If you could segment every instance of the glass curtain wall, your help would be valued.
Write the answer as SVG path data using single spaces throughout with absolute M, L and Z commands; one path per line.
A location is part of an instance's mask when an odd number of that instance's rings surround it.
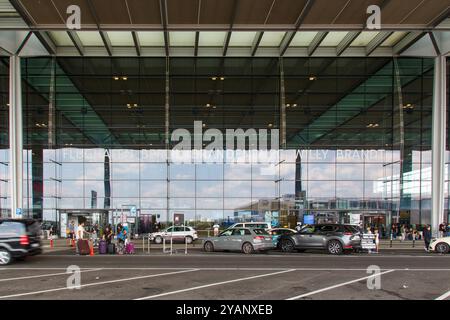
M 10 216 L 11 207 L 9 193 L 9 157 L 9 59 L 6 57 L 0 57 L 0 217 L 6 217 Z
M 24 140 L 26 166 L 24 207 L 33 215 L 55 220 L 60 211 L 89 211 L 102 210 L 110 214 L 127 212 L 134 206 L 140 215 L 152 215 L 162 223 L 171 222 L 174 214 L 184 214 L 185 222 L 203 230 L 218 222 L 224 225 L 240 221 L 271 221 L 275 225 L 294 227 L 297 221 L 336 221 L 388 226 L 392 221 L 414 224 L 429 223 L 431 190 L 431 121 L 433 86 L 433 59 L 397 58 L 258 58 L 181 58 L 160 58 L 33 58 L 23 60 L 24 94 Z M 275 160 L 257 149 L 272 149 L 274 139 L 281 147 Z M 215 153 L 212 160 L 207 150 L 214 144 L 215 148 L 233 152 Z M 239 137 L 227 140 L 227 129 L 232 129 Z M 228 143 L 238 144 L 240 136 L 244 142 L 242 150 Z M 166 129 L 170 135 L 166 142 Z

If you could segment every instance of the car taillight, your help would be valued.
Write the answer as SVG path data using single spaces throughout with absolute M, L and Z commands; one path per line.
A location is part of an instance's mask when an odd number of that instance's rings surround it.
M 344 232 L 344 235 L 352 236 L 354 234 L 351 232 Z
M 23 245 L 27 245 L 31 244 L 29 242 L 29 237 L 27 235 L 23 235 L 21 236 L 20 237 L 20 244 Z
M 254 237 L 254 240 L 264 240 L 265 239 L 264 236 L 258 236 Z

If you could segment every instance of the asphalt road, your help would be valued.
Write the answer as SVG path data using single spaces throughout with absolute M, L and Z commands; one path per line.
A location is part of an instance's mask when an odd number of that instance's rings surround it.
M 450 255 L 427 254 L 418 252 L 408 253 L 399 253 L 389 254 L 355 255 L 332 256 L 318 253 L 290 254 L 263 254 L 245 255 L 234 253 L 195 253 L 183 255 L 88 256 L 58 255 L 46 254 L 28 259 L 0 269 L 0 300 L 9 299 L 43 299 L 47 300 L 68 299 L 104 299 L 109 300 L 114 299 L 233 300 L 340 299 L 370 299 L 447 299 L 450 294 Z M 70 275 L 65 272 L 69 266 L 80 267 L 80 290 L 72 290 L 67 287 L 67 281 Z M 366 273 L 369 266 L 379 267 L 380 288 L 372 273 Z

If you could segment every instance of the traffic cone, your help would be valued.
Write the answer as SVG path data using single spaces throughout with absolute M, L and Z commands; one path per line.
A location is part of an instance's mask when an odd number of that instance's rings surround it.
M 90 246 L 90 256 L 94 256 L 94 250 L 93 246 Z
M 75 241 L 73 238 L 71 241 L 71 246 L 74 247 L 75 247 Z
M 53 248 L 54 246 L 53 238 L 51 238 L 50 241 L 50 248 Z

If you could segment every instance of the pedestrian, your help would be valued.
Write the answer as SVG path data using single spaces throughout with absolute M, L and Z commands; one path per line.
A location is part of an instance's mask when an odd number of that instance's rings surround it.
M 429 252 L 429 247 L 431 240 L 432 236 L 431 231 L 431 227 L 428 225 L 427 225 L 424 230 L 423 233 L 423 237 L 425 245 L 425 251 L 428 252 Z
M 111 244 L 113 236 L 112 228 L 111 225 L 109 225 L 105 227 L 103 235 L 103 239 L 106 241 L 107 245 Z
M 403 242 L 406 238 L 406 230 L 405 225 L 401 225 L 400 230 L 401 236 L 400 241 Z
M 444 237 L 444 234 L 446 230 L 446 225 L 443 221 L 439 226 L 439 237 Z
M 444 236 L 449 237 L 450 235 L 450 223 L 449 223 L 446 228 L 446 235 Z
M 79 249 L 78 241 L 83 240 L 86 232 L 84 227 L 85 223 L 84 219 L 80 220 L 76 231 L 76 241 L 77 239 L 76 247 L 76 254 L 78 255 L 80 254 Z
M 378 229 L 376 229 L 374 230 L 375 238 L 376 251 L 377 253 L 379 252 L 379 248 L 380 234 Z

